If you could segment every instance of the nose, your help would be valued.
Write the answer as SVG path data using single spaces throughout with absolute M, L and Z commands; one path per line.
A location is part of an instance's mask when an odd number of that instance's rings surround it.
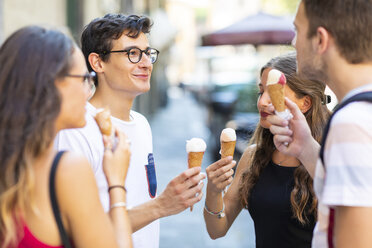
M 144 67 L 150 67 L 152 65 L 151 61 L 150 56 L 143 52 L 142 55 L 141 60 L 137 63 L 141 66 Z
M 258 98 L 258 100 L 257 104 L 258 108 L 261 107 L 265 107 L 269 105 L 270 103 L 271 105 L 271 100 L 267 91 L 264 91 L 262 95 Z
M 297 33 L 296 33 L 294 37 L 295 38 L 293 38 L 291 43 L 293 47 L 296 47 Z

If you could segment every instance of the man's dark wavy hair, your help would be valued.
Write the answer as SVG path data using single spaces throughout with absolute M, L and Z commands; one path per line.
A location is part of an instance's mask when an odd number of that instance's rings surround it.
M 89 71 L 93 70 L 90 65 L 88 59 L 89 54 L 93 53 L 97 53 L 103 61 L 107 61 L 110 55 L 108 52 L 112 49 L 112 41 L 120 38 L 124 32 L 128 37 L 137 38 L 140 33 L 150 33 L 152 22 L 148 17 L 135 15 L 131 15 L 127 16 L 122 14 L 107 14 L 103 17 L 94 19 L 85 27 L 81 37 L 81 46 Z M 97 87 L 97 79 L 95 83 Z

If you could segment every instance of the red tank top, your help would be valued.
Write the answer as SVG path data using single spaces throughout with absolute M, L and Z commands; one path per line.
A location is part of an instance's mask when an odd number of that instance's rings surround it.
M 18 245 L 18 248 L 63 248 L 63 246 L 52 246 L 45 244 L 40 241 L 34 236 L 26 225 L 25 225 L 23 229 L 24 229 L 24 235 L 22 239 L 20 241 Z

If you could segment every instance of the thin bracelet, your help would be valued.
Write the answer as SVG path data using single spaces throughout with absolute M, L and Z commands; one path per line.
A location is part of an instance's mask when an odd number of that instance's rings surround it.
M 126 203 L 124 202 L 118 202 L 113 204 L 110 206 L 110 210 L 111 209 L 119 207 L 123 207 L 126 208 Z
M 108 192 L 110 192 L 111 189 L 116 188 L 120 188 L 124 190 L 126 192 L 127 192 L 126 188 L 124 186 L 120 185 L 113 185 L 108 188 Z
M 221 211 L 217 212 L 213 212 L 208 209 L 206 205 L 207 204 L 205 204 L 204 208 L 207 213 L 211 215 L 216 216 L 220 219 L 226 216 L 225 215 L 224 211 L 225 207 L 224 202 L 223 201 L 223 207 Z

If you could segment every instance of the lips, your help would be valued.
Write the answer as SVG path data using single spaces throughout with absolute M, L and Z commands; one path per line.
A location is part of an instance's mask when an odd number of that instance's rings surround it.
M 266 118 L 269 114 L 265 112 L 260 112 L 260 116 L 264 118 Z
M 148 79 L 149 78 L 149 74 L 135 74 L 134 76 L 141 79 Z

